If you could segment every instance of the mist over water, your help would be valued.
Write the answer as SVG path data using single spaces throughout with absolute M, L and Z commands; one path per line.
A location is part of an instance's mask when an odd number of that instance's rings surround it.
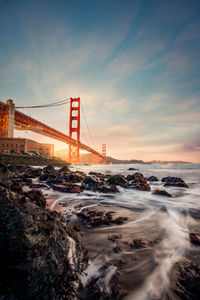
M 147 178 L 152 175 L 158 177 L 159 182 L 150 182 L 151 188 L 151 192 L 139 191 L 132 189 L 119 188 L 120 192 L 113 195 L 88 192 L 84 192 L 76 196 L 76 200 L 86 204 L 81 207 L 81 209 L 92 206 L 110 206 L 118 209 L 122 217 L 126 212 L 128 216 L 128 221 L 121 225 L 106 226 L 94 229 L 94 234 L 88 243 L 91 247 L 94 258 L 91 257 L 90 265 L 87 271 L 87 275 L 81 279 L 84 286 L 94 277 L 99 278 L 99 282 L 109 294 L 109 283 L 118 269 L 110 264 L 102 270 L 102 266 L 122 255 L 126 260 L 130 256 L 136 255 L 136 260 L 134 263 L 132 258 L 130 265 L 124 270 L 118 272 L 120 284 L 124 285 L 128 292 L 128 296 L 124 296 L 126 300 L 167 299 L 173 299 L 170 290 L 171 271 L 174 264 L 178 262 L 194 249 L 200 256 L 200 250 L 191 245 L 189 237 L 189 233 L 195 228 L 199 228 L 199 222 L 189 213 L 193 209 L 200 209 L 200 164 L 166 165 L 155 164 L 153 165 L 121 165 L 73 166 L 71 170 L 80 170 L 86 173 L 91 171 L 100 172 L 106 174 L 119 174 L 126 175 L 137 172 L 141 173 Z M 99 241 L 102 238 L 106 239 L 110 233 L 120 233 L 128 239 L 141 237 L 150 243 L 156 239 L 160 240 L 155 247 L 148 246 L 146 249 L 124 250 L 119 254 L 114 254 L 109 251 L 106 245 L 103 247 Z M 168 187 L 164 188 L 174 197 L 170 198 L 151 194 L 155 188 L 163 188 L 162 178 L 167 176 L 174 176 L 182 178 L 189 186 L 189 189 L 177 187 Z M 62 202 L 69 203 L 72 199 L 71 195 L 62 198 Z M 138 168 L 138 171 L 128 171 L 130 167 Z M 94 204 L 90 199 L 95 199 Z M 97 246 L 95 250 L 95 242 Z

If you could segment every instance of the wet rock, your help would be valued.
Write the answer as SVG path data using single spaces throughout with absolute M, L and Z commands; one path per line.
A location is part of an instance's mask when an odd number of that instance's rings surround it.
M 124 187 L 126 187 L 128 185 L 128 181 L 126 180 L 124 176 L 120 175 L 114 175 L 112 176 L 111 176 L 107 178 L 107 182 L 112 185 L 118 185 Z
M 6 165 L 2 164 L 0 164 L 0 178 L 3 179 L 10 178 L 12 175 L 10 171 L 9 170 Z
M 199 299 L 200 291 L 200 267 L 192 262 L 186 259 L 176 263 L 175 264 L 171 272 L 172 276 L 171 283 L 170 285 L 173 292 L 181 298 L 179 299 L 188 300 L 197 300 Z
M 146 180 L 151 181 L 153 181 L 156 182 L 160 180 L 155 176 L 151 176 Z
M 65 173 L 70 172 L 70 168 L 69 170 L 68 166 L 64 166 L 58 170 L 58 173 Z
M 93 171 L 89 172 L 90 177 L 91 176 L 94 176 L 101 179 L 104 179 L 105 175 L 101 173 L 97 172 L 94 172 Z
M 163 186 L 171 186 L 180 187 L 189 188 L 189 187 L 181 178 L 177 177 L 172 177 L 168 176 L 168 177 L 161 178 L 163 179 L 160 181 L 165 182 L 165 185 Z
M 0 213 L 0 237 L 1 235 L 0 244 L 0 299 L 74 299 L 75 295 L 79 298 L 78 289 L 80 281 L 76 273 L 82 271 L 87 262 L 87 254 L 78 240 L 76 232 L 66 226 L 60 219 L 57 213 L 37 206 L 33 201 L 28 198 L 0 187 L 0 204 L 1 208 Z
M 189 208 L 189 212 L 192 217 L 196 219 L 200 219 L 200 210 L 198 209 L 191 208 L 190 210 Z
M 122 238 L 122 235 L 120 234 L 114 234 L 110 236 L 109 235 L 108 240 L 110 240 L 114 242 L 117 240 Z
M 92 210 L 85 208 L 80 212 L 76 213 L 77 217 L 80 218 L 83 223 L 84 224 L 91 227 L 94 227 L 102 225 L 118 224 L 122 224 L 128 219 L 124 217 L 119 217 L 115 219 L 113 219 L 113 216 L 114 212 L 108 212 L 106 213 L 102 211 Z
M 129 219 L 126 217 L 119 217 L 115 219 L 112 221 L 112 222 L 116 224 L 122 224 Z
M 43 191 L 38 190 L 34 190 L 34 189 L 30 191 L 29 191 L 23 194 L 27 197 L 33 202 L 37 205 L 42 208 L 46 208 L 47 207 L 47 203 L 45 198 L 42 192 Z
M 126 178 L 129 182 L 129 187 L 132 188 L 139 190 L 145 191 L 149 191 L 151 190 L 150 185 L 146 182 L 148 181 L 144 178 L 143 174 L 142 174 L 138 172 L 135 173 L 127 176 Z
M 79 185 L 73 184 L 69 184 L 61 185 L 53 184 L 52 186 L 53 190 L 55 190 L 66 193 L 80 193 L 81 191 L 81 187 Z
M 62 177 L 64 181 L 65 181 L 69 183 L 80 183 L 85 177 L 84 175 L 77 173 L 71 173 L 73 172 L 66 174 Z
M 38 189 L 42 188 L 49 189 L 49 187 L 47 185 L 39 183 L 36 183 L 32 184 L 32 182 L 29 186 L 31 187 L 29 188 Z
M 115 253 L 119 253 L 122 252 L 122 249 L 120 245 L 115 245 L 113 248 L 113 252 Z
M 196 233 L 190 233 L 189 235 L 191 243 L 192 243 L 199 246 L 200 244 L 200 235 Z
M 45 167 L 44 166 L 43 171 L 45 173 L 54 173 L 55 169 L 52 165 L 49 165 Z
M 128 170 L 133 171 L 134 170 L 138 170 L 138 169 L 131 167 L 129 168 L 128 169 Z
M 143 240 L 140 238 L 135 238 L 137 239 L 133 239 L 133 244 L 132 242 L 131 247 L 136 248 L 138 249 L 147 247 L 147 243 Z
M 108 193 L 114 193 L 119 192 L 119 191 L 116 186 L 113 186 L 109 184 L 104 181 L 103 181 L 96 177 L 91 176 L 86 176 L 82 182 L 81 187 L 84 190 L 90 190 L 95 192 Z
M 21 182 L 12 182 L 9 186 L 11 190 L 17 192 L 22 193 L 23 191 L 22 190 L 22 186 L 23 186 Z
M 161 190 L 157 188 L 157 189 L 154 190 L 152 194 L 157 195 L 165 196 L 168 197 L 172 197 L 172 195 L 167 192 L 167 191 L 163 189 Z

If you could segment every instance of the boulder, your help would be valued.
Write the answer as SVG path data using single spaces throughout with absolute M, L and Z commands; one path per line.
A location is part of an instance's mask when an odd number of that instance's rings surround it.
M 168 197 L 172 197 L 172 195 L 167 192 L 167 191 L 163 189 L 161 190 L 157 188 L 157 189 L 154 190 L 152 194 L 157 195 L 165 196 Z
M 78 239 L 77 233 L 68 227 L 62 222 L 59 214 L 37 205 L 36 203 L 28 198 L 17 193 L 13 193 L 6 189 L 0 187 L 0 204 L 1 208 L 0 213 L 0 266 L 0 299 L 70 299 L 79 298 L 79 289 L 80 281 L 76 272 L 82 272 L 87 263 L 87 252 L 82 246 Z
M 132 188 L 139 190 L 145 191 L 149 191 L 151 190 L 150 186 L 147 182 L 146 178 L 144 178 L 143 174 L 142 174 L 138 172 L 135 173 L 127 176 L 126 178 L 129 182 L 129 187 Z
M 100 180 L 99 178 L 92 176 L 86 176 L 82 182 L 81 187 L 84 190 L 90 190 L 95 192 L 108 193 L 114 193 L 119 192 L 119 191 L 116 186 L 111 185 L 103 180 Z
M 129 168 L 128 169 L 128 170 L 133 171 L 138 170 L 138 169 L 131 167 Z
M 66 193 L 80 193 L 81 191 L 81 187 L 80 185 L 72 184 L 66 184 L 60 185 L 56 184 L 52 184 L 53 191 L 54 190 L 55 190 Z
M 2 179 L 6 179 L 11 177 L 12 175 L 12 174 L 9 170 L 6 165 L 2 164 L 0 164 L 0 178 Z
M 200 235 L 196 233 L 190 233 L 189 235 L 191 243 L 195 244 L 196 245 L 200 246 Z
M 160 180 L 155 176 L 151 176 L 146 180 L 151 181 L 153 181 L 156 182 Z
M 186 259 L 183 259 L 182 261 L 176 262 L 171 271 L 172 277 L 170 284 L 170 289 L 174 292 L 176 296 L 169 297 L 169 299 L 176 299 L 178 295 L 178 299 L 188 299 L 197 300 L 199 299 L 200 291 L 200 267 L 194 263 Z
M 170 176 L 162 178 L 162 180 L 160 181 L 165 182 L 165 185 L 163 186 L 171 186 L 180 187 L 189 188 L 189 187 L 182 179 L 178 177 L 172 177 Z
M 107 178 L 107 182 L 112 185 L 118 185 L 124 187 L 126 187 L 128 184 L 128 182 L 124 176 L 120 175 L 113 175 Z

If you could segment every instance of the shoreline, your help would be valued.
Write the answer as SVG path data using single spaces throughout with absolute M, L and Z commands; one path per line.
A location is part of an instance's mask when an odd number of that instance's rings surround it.
M 176 250 L 172 246 L 168 229 L 157 224 L 168 224 L 169 216 L 173 211 L 166 204 L 176 199 L 169 200 L 163 196 L 151 197 L 152 191 L 148 191 L 148 184 L 153 187 L 150 181 L 143 180 L 139 185 L 135 185 L 135 188 L 146 189 L 146 191 L 134 190 L 134 186 L 126 187 L 127 182 L 122 177 L 117 177 L 116 187 L 104 183 L 112 174 L 105 175 L 98 173 L 87 176 L 82 172 L 65 168 L 56 170 L 50 166 L 42 169 L 38 168 L 24 167 L 23 171 L 15 166 L 9 169 L 5 184 L 10 189 L 20 194 L 37 189 L 42 191 L 50 210 L 61 213 L 62 219 L 69 229 L 78 235 L 81 242 L 88 252 L 89 263 L 84 272 L 86 276 L 80 275 L 79 299 L 131 299 L 133 294 L 135 299 L 146 299 L 145 294 L 156 277 L 156 283 L 163 263 L 161 254 L 165 246 L 168 252 Z M 198 262 L 200 255 L 198 245 L 191 249 L 189 239 L 184 235 L 180 241 L 183 242 L 182 247 L 186 247 L 187 251 L 183 253 L 176 253 L 173 261 L 169 263 L 170 277 L 170 283 L 166 291 L 162 293 L 162 299 L 169 296 L 175 299 L 180 299 L 180 285 L 187 290 L 188 297 L 192 294 L 195 300 L 196 292 L 191 290 L 184 281 L 193 271 L 193 281 L 198 282 Z M 190 232 L 200 232 L 200 217 L 197 210 L 192 213 L 196 216 L 195 223 L 193 217 L 188 219 L 191 223 L 189 227 Z M 135 195 L 150 198 L 144 201 L 144 205 L 136 206 Z M 152 297 L 158 297 L 160 293 L 153 284 Z M 130 206 L 125 199 L 132 195 L 134 202 L 134 206 Z M 122 204 L 118 199 L 124 195 L 124 201 Z M 95 178 L 96 181 L 88 181 L 88 177 Z M 65 191 L 66 187 L 70 188 L 71 193 Z M 160 198 L 164 206 L 158 205 Z M 132 175 L 139 172 L 135 171 L 130 173 Z M 94 190 L 87 190 L 88 186 Z M 73 192 L 79 189 L 79 193 Z M 64 183 L 66 179 L 69 183 Z M 64 182 L 60 183 L 61 178 Z

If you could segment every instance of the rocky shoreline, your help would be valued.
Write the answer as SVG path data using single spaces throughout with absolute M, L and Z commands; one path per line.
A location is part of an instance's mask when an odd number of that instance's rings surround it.
M 163 232 L 157 230 L 156 225 L 161 215 L 155 215 L 154 219 L 143 224 L 142 235 L 140 225 L 136 223 L 135 232 L 131 232 L 129 227 L 141 214 L 140 210 L 131 211 L 125 208 L 109 205 L 94 198 L 94 193 L 102 194 L 102 199 L 121 193 L 121 189 L 135 190 L 169 198 L 174 198 L 164 187 L 171 186 L 187 189 L 190 187 L 180 178 L 176 177 L 162 177 L 163 189 L 152 189 L 150 183 L 159 181 L 154 175 L 146 179 L 140 172 L 132 170 L 128 176 L 104 174 L 93 172 L 86 174 L 80 171 L 71 171 L 67 166 L 57 169 L 50 165 L 43 168 L 34 168 L 29 166 L 0 164 L 0 198 L 1 210 L 0 214 L 1 230 L 0 254 L 1 259 L 0 292 L 1 299 L 121 299 L 127 296 L 133 287 L 133 283 L 137 288 L 144 280 L 144 273 L 146 278 L 156 266 L 156 262 L 149 263 L 135 276 L 135 268 L 161 248 L 164 237 Z M 167 296 L 171 299 L 198 299 L 199 290 L 200 270 L 197 261 L 192 260 L 190 252 L 181 260 L 176 262 L 171 271 L 169 288 Z M 71 198 L 68 202 L 53 201 L 51 191 L 58 193 L 76 195 L 87 193 L 92 193 L 90 199 L 79 201 L 75 198 Z M 200 237 L 195 228 L 191 228 L 188 242 L 199 248 Z M 199 211 L 194 209 L 189 212 L 190 216 L 199 222 L 200 218 Z M 90 275 L 96 267 L 99 276 Z M 151 299 L 158 299 L 157 295 L 152 291 Z M 151 227 L 151 235 L 147 234 Z

